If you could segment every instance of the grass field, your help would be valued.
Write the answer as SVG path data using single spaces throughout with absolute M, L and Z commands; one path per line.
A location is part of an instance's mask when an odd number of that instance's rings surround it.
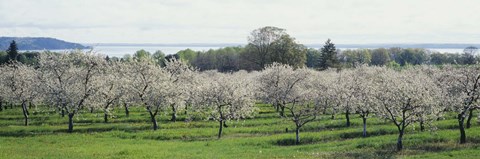
M 156 131 L 152 130 L 147 112 L 141 108 L 132 108 L 130 117 L 126 118 L 121 108 L 114 112 L 115 118 L 109 119 L 110 123 L 103 123 L 103 114 L 99 112 L 78 114 L 75 119 L 74 133 L 66 133 L 68 117 L 63 118 L 53 112 L 36 112 L 33 108 L 29 126 L 23 126 L 23 117 L 20 108 L 8 109 L 0 112 L 0 158 L 171 158 L 480 158 L 480 127 L 477 123 L 473 123 L 473 127 L 467 130 L 467 144 L 458 144 L 459 133 L 454 115 L 446 116 L 446 120 L 435 122 L 438 130 L 421 132 L 417 129 L 409 128 L 404 138 L 404 150 L 400 152 L 394 151 L 398 132 L 393 124 L 374 118 L 368 120 L 368 138 L 361 138 L 362 130 L 361 119 L 354 114 L 351 127 L 345 127 L 345 116 L 339 115 L 333 120 L 328 116 L 322 116 L 316 121 L 303 126 L 300 133 L 301 145 L 294 145 L 295 141 L 294 124 L 290 121 L 279 118 L 273 108 L 267 105 L 258 105 L 259 111 L 254 119 L 227 122 L 229 127 L 224 129 L 223 139 L 217 139 L 218 123 L 213 121 L 196 121 L 184 122 L 185 117 L 181 115 L 178 122 L 170 122 L 168 114 L 161 114 L 159 122 L 160 129 Z

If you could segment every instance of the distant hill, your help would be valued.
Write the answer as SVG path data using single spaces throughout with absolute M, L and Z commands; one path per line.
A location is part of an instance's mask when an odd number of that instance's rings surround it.
M 77 43 L 73 43 L 53 38 L 41 37 L 0 37 L 0 50 L 4 50 L 8 49 L 9 45 L 12 40 L 15 40 L 20 51 L 21 50 L 45 50 L 43 49 L 50 50 L 71 49 L 86 49 L 90 48 Z

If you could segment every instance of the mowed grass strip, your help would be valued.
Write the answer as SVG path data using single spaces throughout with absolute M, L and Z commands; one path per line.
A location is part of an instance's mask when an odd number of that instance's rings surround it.
M 227 122 L 222 139 L 216 139 L 218 128 L 218 122 L 190 118 L 179 112 L 178 122 L 169 121 L 170 117 L 168 113 L 162 114 L 158 119 L 160 130 L 153 131 L 147 112 L 142 108 L 132 107 L 129 118 L 125 116 L 122 108 L 118 108 L 113 111 L 108 123 L 103 123 L 103 112 L 97 110 L 92 113 L 86 111 L 75 117 L 73 134 L 67 133 L 67 118 L 61 116 L 53 111 L 40 111 L 32 109 L 31 122 L 30 126 L 22 126 L 23 120 L 21 109 L 17 107 L 0 111 L 0 158 L 295 158 L 453 158 L 480 158 L 480 128 L 475 121 L 471 129 L 467 129 L 467 144 L 458 144 L 459 133 L 456 126 L 456 120 L 453 113 L 446 115 L 444 120 L 433 122 L 438 130 L 421 132 L 416 124 L 408 130 L 404 138 L 405 149 L 400 152 L 395 152 L 395 145 L 398 132 L 393 124 L 382 119 L 374 118 L 368 119 L 367 124 L 368 137 L 362 138 L 362 121 L 357 115 L 351 115 L 352 126 L 345 128 L 345 118 L 343 114 L 337 114 L 334 120 L 330 115 L 323 115 L 317 120 L 302 127 L 300 135 L 301 145 L 295 145 L 294 124 L 287 119 L 281 119 L 271 106 L 263 104 L 258 104 L 259 110 L 254 118 Z

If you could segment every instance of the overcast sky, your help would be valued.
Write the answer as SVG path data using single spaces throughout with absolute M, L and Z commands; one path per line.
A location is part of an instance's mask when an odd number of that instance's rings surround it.
M 0 36 L 53 37 L 69 41 L 85 43 L 247 43 L 247 37 L 252 30 L 265 26 L 274 26 L 286 29 L 289 34 L 296 38 L 298 42 L 305 44 L 322 43 L 328 38 L 332 38 L 333 42 L 345 44 L 386 43 L 480 43 L 480 0 L 0 0 Z

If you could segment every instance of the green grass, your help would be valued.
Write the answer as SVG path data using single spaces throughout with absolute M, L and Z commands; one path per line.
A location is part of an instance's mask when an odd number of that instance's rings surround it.
M 419 132 L 418 126 L 409 128 L 404 138 L 404 150 L 400 152 L 394 151 L 398 132 L 393 124 L 377 118 L 368 118 L 368 137 L 362 138 L 362 126 L 361 119 L 356 115 L 352 115 L 352 127 L 345 127 L 345 119 L 343 115 L 338 115 L 332 120 L 329 115 L 322 116 L 317 120 L 304 126 L 300 131 L 301 145 L 295 145 L 294 124 L 290 121 L 278 117 L 277 113 L 268 105 L 258 104 L 259 110 L 255 118 L 228 122 L 229 127 L 224 129 L 223 139 L 217 139 L 218 123 L 213 121 L 197 120 L 186 122 L 184 114 L 179 116 L 180 121 L 174 122 L 169 121 L 169 114 L 161 114 L 158 121 L 160 129 L 154 132 L 147 113 L 143 108 L 132 108 L 130 117 L 126 118 L 122 109 L 115 110 L 109 123 L 103 123 L 103 116 L 102 112 L 89 113 L 85 112 L 75 117 L 73 134 L 67 133 L 67 117 L 64 118 L 52 111 L 38 111 L 31 109 L 30 126 L 23 126 L 23 118 L 20 108 L 8 109 L 0 112 L 0 158 L 152 158 L 480 158 L 480 126 L 475 121 L 472 128 L 467 129 L 467 144 L 458 144 L 459 133 L 453 114 L 448 115 L 445 120 L 434 122 L 438 130 Z

